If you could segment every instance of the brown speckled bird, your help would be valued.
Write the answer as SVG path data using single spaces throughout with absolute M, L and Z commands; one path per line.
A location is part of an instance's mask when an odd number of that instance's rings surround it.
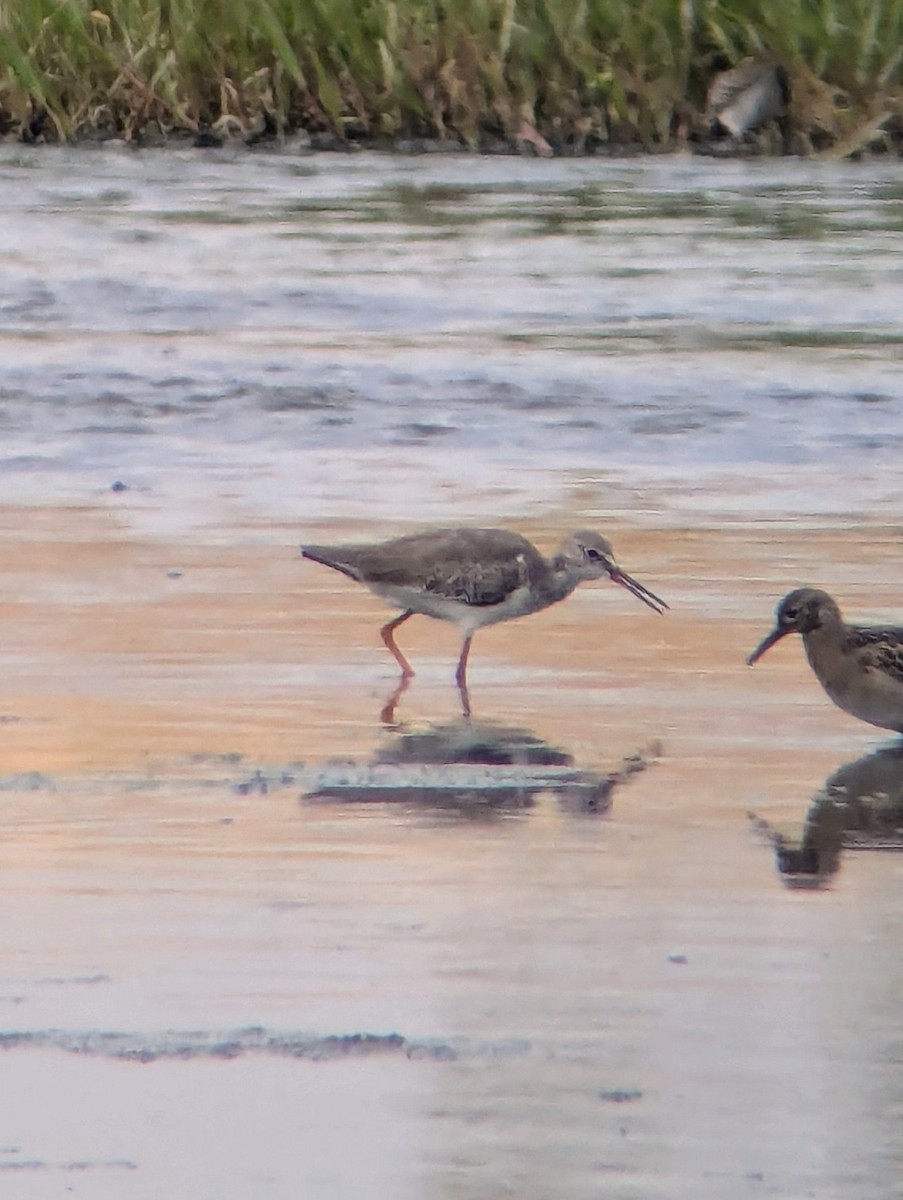
M 789 633 L 801 634 L 810 666 L 830 699 L 843 710 L 875 726 L 903 733 L 903 627 L 850 625 L 844 622 L 838 605 L 826 592 L 812 588 L 800 588 L 786 595 L 777 606 L 775 628 L 746 660 L 751 667 L 773 645 Z

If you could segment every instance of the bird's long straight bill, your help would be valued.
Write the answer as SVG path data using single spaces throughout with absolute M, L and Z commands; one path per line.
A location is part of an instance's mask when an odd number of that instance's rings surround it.
M 660 614 L 669 609 L 669 605 L 618 567 L 609 572 L 611 580 L 625 588 L 652 609 Z
M 786 630 L 774 629 L 747 658 L 745 663 L 749 666 L 753 666 L 765 653 L 770 648 L 785 636 Z

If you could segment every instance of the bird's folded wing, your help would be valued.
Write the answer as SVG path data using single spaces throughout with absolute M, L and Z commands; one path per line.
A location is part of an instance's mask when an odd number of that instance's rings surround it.
M 401 587 L 475 606 L 489 606 L 501 603 L 514 591 L 527 583 L 526 565 L 522 559 L 513 559 L 473 562 L 450 557 L 442 559 L 433 559 L 418 570 L 407 562 L 394 564 L 383 562 L 366 570 L 369 583 Z
M 404 539 L 403 553 L 393 555 L 391 543 L 382 545 L 371 555 L 362 552 L 356 564 L 369 584 L 400 587 L 474 606 L 490 606 L 502 603 L 511 593 L 528 584 L 531 570 L 536 568 L 537 553 L 529 543 L 515 535 L 510 535 L 510 541 L 498 535 L 500 531 L 491 531 L 493 536 L 446 537 L 441 544 L 427 535 L 419 545 L 415 538 Z
M 880 670 L 903 684 L 903 628 L 889 627 L 859 627 L 851 630 L 847 639 L 849 649 L 858 652 L 861 661 L 866 665 Z

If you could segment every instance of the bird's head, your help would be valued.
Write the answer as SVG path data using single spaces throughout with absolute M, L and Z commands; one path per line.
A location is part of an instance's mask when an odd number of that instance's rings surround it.
M 606 537 L 592 531 L 578 531 L 569 537 L 560 548 L 559 557 L 564 560 L 567 570 L 581 581 L 589 581 L 607 577 L 627 590 L 657 612 L 661 613 L 669 607 L 666 603 L 621 569 L 615 562 L 612 545 Z
M 809 634 L 827 622 L 841 621 L 841 613 L 835 601 L 824 591 L 812 588 L 801 588 L 788 593 L 778 604 L 776 611 L 775 627 L 748 657 L 747 664 L 751 666 L 774 644 L 790 633 Z

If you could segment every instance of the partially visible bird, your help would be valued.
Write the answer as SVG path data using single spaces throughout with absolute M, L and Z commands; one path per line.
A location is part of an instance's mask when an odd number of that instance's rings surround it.
M 790 633 L 801 633 L 809 664 L 830 699 L 843 710 L 875 726 L 903 732 L 903 627 L 850 625 L 844 622 L 838 605 L 826 592 L 812 588 L 802 588 L 791 592 L 782 599 L 777 607 L 775 628 L 747 658 L 750 667 L 774 644 Z
M 466 670 L 472 637 L 482 627 L 534 613 L 566 598 L 582 582 L 609 577 L 660 614 L 669 606 L 616 565 L 610 541 L 593 531 L 580 531 L 567 538 L 551 558 L 544 557 L 528 540 L 516 533 L 500 529 L 447 528 L 396 538 L 382 543 L 339 546 L 302 545 L 302 556 L 341 572 L 360 583 L 402 613 L 381 628 L 381 638 L 401 668 L 403 679 L 415 673 L 393 638 L 394 631 L 415 613 L 458 624 L 464 636 L 456 674 L 457 685 L 466 691 Z
M 780 117 L 785 110 L 789 94 L 788 80 L 785 71 L 775 63 L 759 61 L 750 57 L 742 60 L 735 66 L 716 75 L 710 85 L 707 97 L 707 114 L 710 124 L 719 127 L 736 139 L 742 138 L 746 133 Z

